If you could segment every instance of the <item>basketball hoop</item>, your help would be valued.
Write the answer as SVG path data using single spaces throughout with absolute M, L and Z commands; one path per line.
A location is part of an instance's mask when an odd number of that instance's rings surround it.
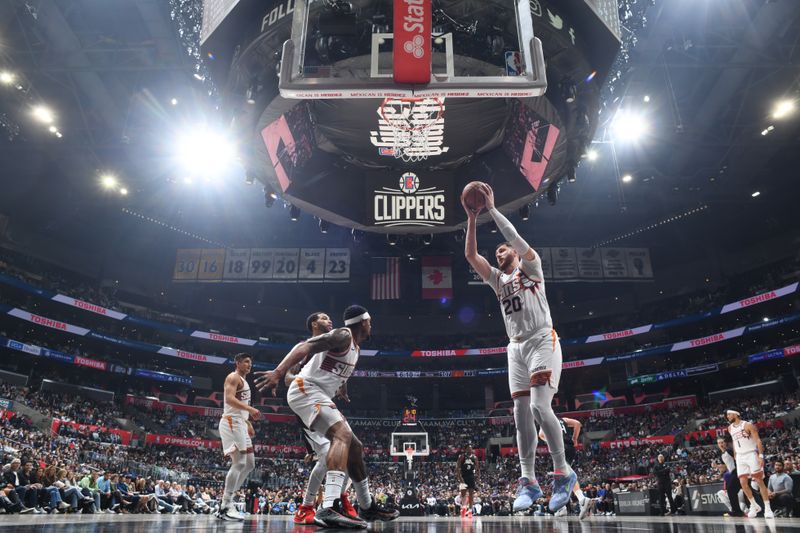
M 431 136 L 434 132 L 442 133 L 444 109 L 443 100 L 439 98 L 397 97 L 385 98 L 379 110 L 380 116 L 392 132 L 392 155 L 396 158 L 408 163 L 421 161 L 438 152 L 430 146 Z M 442 127 L 433 128 L 438 125 Z
M 408 464 L 409 470 L 412 466 L 415 449 L 411 447 L 409 447 L 405 449 L 405 451 L 406 459 Z

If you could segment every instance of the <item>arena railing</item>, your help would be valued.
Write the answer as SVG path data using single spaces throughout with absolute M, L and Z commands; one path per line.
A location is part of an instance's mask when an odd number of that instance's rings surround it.
M 274 343 L 240 337 L 231 334 L 198 330 L 142 318 L 130 315 L 32 285 L 6 274 L 0 273 L 0 283 L 12 286 L 40 297 L 115 320 L 126 322 L 149 328 L 172 332 L 196 338 L 240 346 L 274 350 L 291 350 L 292 344 Z M 656 323 L 628 327 L 612 332 L 597 333 L 583 337 L 561 339 L 562 345 L 582 345 L 633 337 L 655 331 L 662 330 L 698 322 L 780 298 L 797 292 L 800 282 L 795 282 L 788 285 L 735 301 L 695 314 Z M 399 356 L 428 357 L 490 355 L 505 353 L 506 346 L 491 348 L 421 349 L 406 351 L 374 350 L 362 350 L 362 356 Z M 202 361 L 202 354 L 190 354 L 194 356 L 200 356 Z

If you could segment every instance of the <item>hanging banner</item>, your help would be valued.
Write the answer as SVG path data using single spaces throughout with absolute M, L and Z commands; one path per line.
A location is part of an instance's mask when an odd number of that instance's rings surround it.
M 553 280 L 576 279 L 578 278 L 577 258 L 576 253 L 574 248 L 551 248 L 553 276 Z
M 119 320 L 125 319 L 127 315 L 104 307 L 80 300 L 60 294 L 57 294 L 52 297 L 52 300 L 97 314 Z
M 578 268 L 578 275 L 581 279 L 592 280 L 603 280 L 603 265 L 599 248 L 576 248 L 576 253 Z
M 422 275 L 422 299 L 428 299 L 453 298 L 452 270 L 452 257 L 448 256 L 424 256 L 422 259 L 421 271 Z
M 7 312 L 7 314 L 38 325 L 66 332 L 81 336 L 85 336 L 90 330 L 41 316 L 33 314 L 17 308 L 13 308 Z
M 618 248 L 601 248 L 602 262 L 604 277 L 608 279 L 619 279 L 628 277 L 626 250 Z

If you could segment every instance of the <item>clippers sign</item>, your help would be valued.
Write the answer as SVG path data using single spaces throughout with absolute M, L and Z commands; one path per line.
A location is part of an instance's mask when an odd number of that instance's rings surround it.
M 406 172 L 400 176 L 395 187 L 368 188 L 368 197 L 370 201 L 367 212 L 371 214 L 371 225 L 385 227 L 418 226 L 434 227 L 448 224 L 448 215 L 446 207 L 450 196 L 451 181 L 448 173 L 447 179 L 421 178 L 414 172 Z M 379 179 L 367 179 L 368 184 L 380 183 Z
M 432 4 L 431 0 L 394 0 L 393 42 L 393 78 L 396 83 L 409 84 L 426 84 L 430 82 L 432 53 L 431 48 Z

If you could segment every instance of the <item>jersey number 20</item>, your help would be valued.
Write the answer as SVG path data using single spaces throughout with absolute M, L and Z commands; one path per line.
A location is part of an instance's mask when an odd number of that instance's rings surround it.
M 517 295 L 512 298 L 508 299 L 502 301 L 505 315 L 509 315 L 515 312 L 521 311 L 522 307 L 521 300 Z

